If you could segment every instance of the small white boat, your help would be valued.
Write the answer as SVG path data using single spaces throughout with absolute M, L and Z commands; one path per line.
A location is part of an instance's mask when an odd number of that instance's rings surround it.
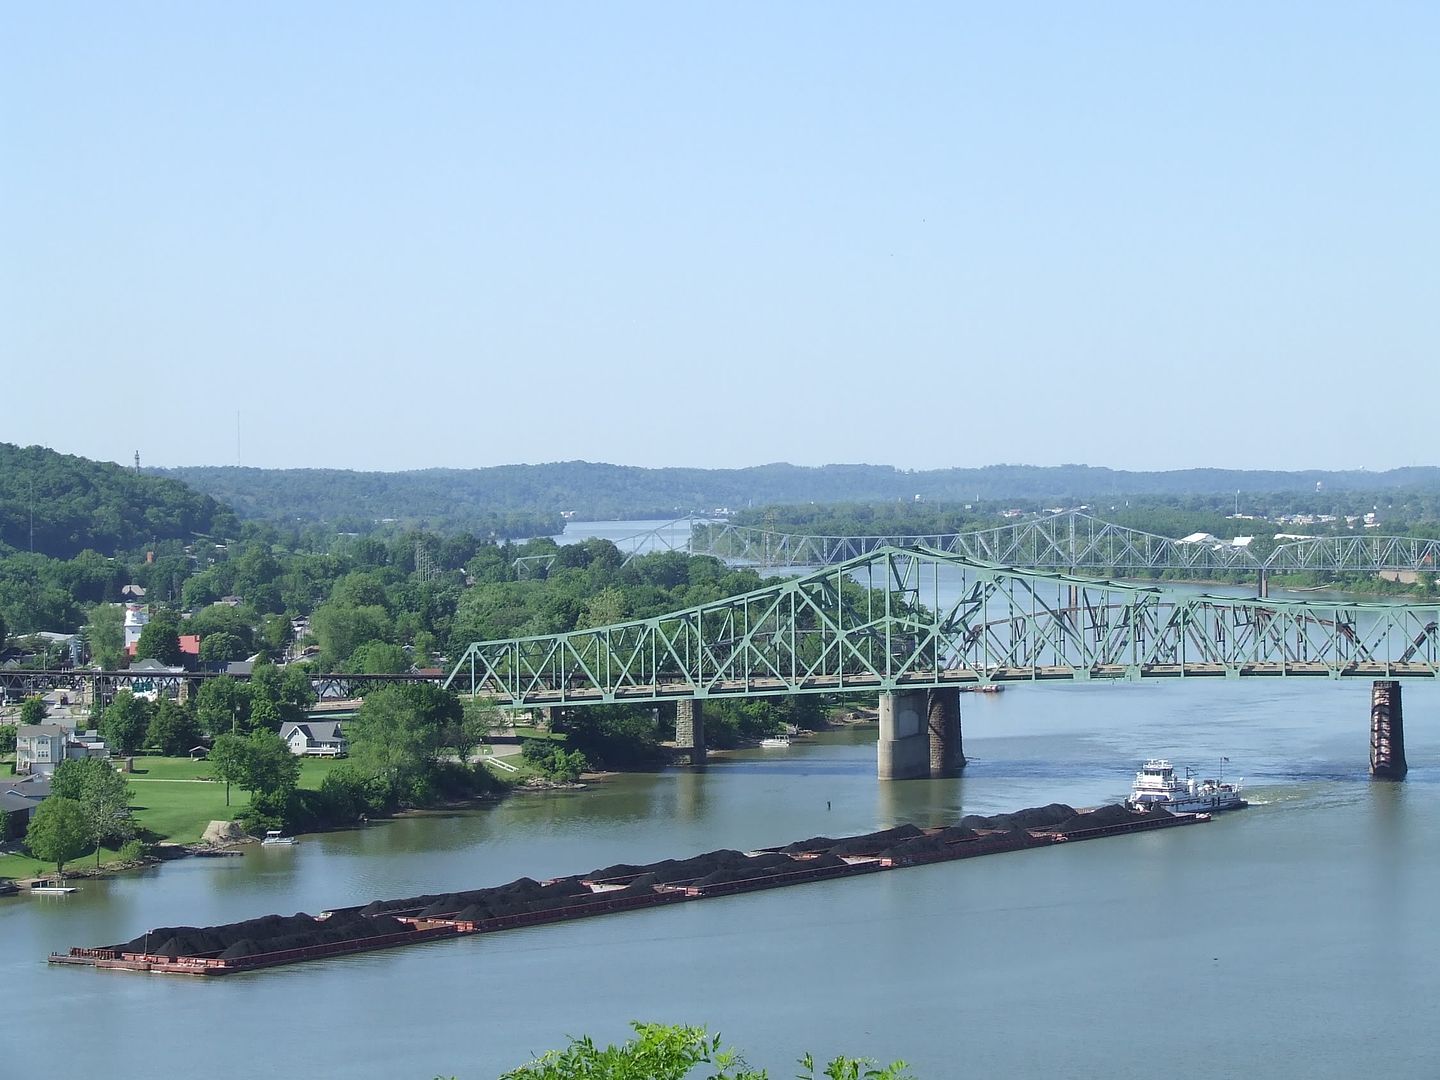
M 759 745 L 762 748 L 789 748 L 791 744 L 789 737 L 769 737 L 760 740 Z
M 38 881 L 30 886 L 29 892 L 38 895 L 67 895 L 78 891 L 76 887 L 64 885 L 61 878 L 38 879 Z
M 261 841 L 261 846 L 289 846 L 297 843 L 296 837 L 283 835 L 280 830 L 269 830 Z
M 1192 770 L 1187 767 L 1183 779 L 1176 776 L 1174 766 L 1166 759 L 1148 759 L 1136 775 L 1133 788 L 1127 803 L 1131 808 L 1142 811 L 1158 807 L 1173 813 L 1209 813 L 1246 807 L 1247 803 L 1241 796 L 1243 780 L 1231 783 L 1218 779 L 1196 779 L 1191 774 Z

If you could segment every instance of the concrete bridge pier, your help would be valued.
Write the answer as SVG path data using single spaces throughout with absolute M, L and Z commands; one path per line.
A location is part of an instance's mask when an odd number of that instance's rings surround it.
M 898 780 L 926 778 L 930 775 L 927 694 L 924 690 L 882 692 L 879 696 L 879 734 L 877 752 L 877 775 L 880 780 Z
M 697 699 L 685 699 L 676 702 L 676 762 L 698 768 L 704 768 L 706 764 L 706 747 L 702 701 Z
M 1370 753 L 1370 773 L 1374 779 L 1402 780 L 1408 771 L 1404 742 L 1403 716 L 1401 684 L 1393 680 L 1378 680 L 1372 686 Z
M 944 687 L 927 691 L 927 729 L 929 749 L 929 776 L 933 779 L 957 776 L 967 763 L 963 753 L 960 707 L 960 695 L 958 687 Z

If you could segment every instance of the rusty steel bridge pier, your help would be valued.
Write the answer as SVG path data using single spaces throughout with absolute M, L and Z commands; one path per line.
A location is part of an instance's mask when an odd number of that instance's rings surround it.
M 1374 779 L 1403 780 L 1408 771 L 1405 750 L 1401 683 L 1395 680 L 1376 680 L 1372 686 L 1370 749 L 1370 774 Z

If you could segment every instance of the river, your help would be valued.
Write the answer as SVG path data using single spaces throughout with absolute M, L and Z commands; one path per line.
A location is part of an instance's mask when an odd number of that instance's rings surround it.
M 1274 1078 L 1433 1075 L 1440 1010 L 1440 923 L 1430 914 L 1440 887 L 1439 687 L 1406 683 L 1410 779 L 1376 784 L 1366 778 L 1369 683 L 1289 680 L 1020 686 L 998 695 L 961 696 L 968 769 L 960 780 L 877 783 L 873 727 L 835 731 L 781 750 L 739 752 L 705 770 L 615 777 L 582 792 L 518 795 L 481 811 L 412 817 L 224 860 L 190 859 L 96 883 L 69 897 L 0 899 L 0 978 L 8 989 L 6 1075 L 149 1077 L 183 1071 L 218 1077 L 489 1078 L 578 1032 L 618 1040 L 631 1019 L 708 1024 L 778 1079 L 804 1050 L 908 1059 L 919 1078 L 1145 1078 L 1172 1071 Z M 1204 826 L 1077 844 L 334 960 L 209 981 L 46 967 L 49 950 L 124 940 L 154 925 L 209 923 L 581 871 L 608 864 L 868 830 L 906 821 L 929 825 L 1056 800 L 1087 806 L 1124 796 L 1137 762 L 1150 754 L 1210 767 L 1227 755 L 1255 805 Z

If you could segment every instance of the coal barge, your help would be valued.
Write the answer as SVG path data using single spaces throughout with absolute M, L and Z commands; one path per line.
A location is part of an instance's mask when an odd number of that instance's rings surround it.
M 540 882 L 527 878 L 492 888 L 381 901 L 309 915 L 269 916 L 220 926 L 158 928 L 123 944 L 50 954 L 49 963 L 152 973 L 215 976 L 436 940 L 505 930 L 979 856 L 1208 821 L 1208 815 L 1133 811 L 1121 804 L 1081 812 L 1059 803 L 991 817 L 968 816 L 955 826 L 927 829 L 906 825 L 850 838 L 818 837 L 752 852 L 725 850 L 644 865 L 617 864 L 585 874 Z

